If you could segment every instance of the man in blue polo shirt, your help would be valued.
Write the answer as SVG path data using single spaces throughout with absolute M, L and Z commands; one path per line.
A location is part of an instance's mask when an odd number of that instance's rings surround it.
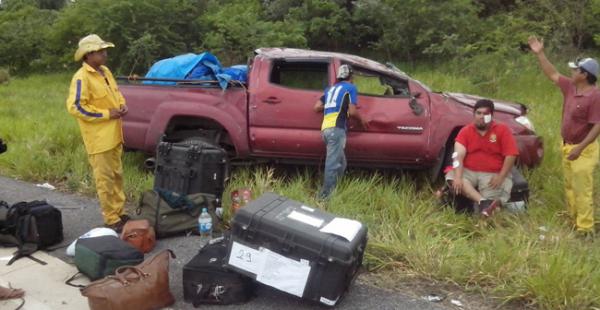
M 346 132 L 347 128 L 346 124 L 348 116 L 354 118 L 359 121 L 364 129 L 368 128 L 367 121 L 362 118 L 358 112 L 356 107 L 357 103 L 357 88 L 352 82 L 353 73 L 350 65 L 344 64 L 339 67 L 337 74 L 337 83 L 326 89 L 323 96 L 316 103 L 314 107 L 315 112 L 323 112 L 324 116 L 322 126 L 322 137 L 326 145 L 326 156 L 324 178 L 324 183 L 319 195 L 319 199 L 328 199 L 335 187 L 339 178 L 343 176 L 346 166 L 346 160 L 344 150 L 346 142 Z

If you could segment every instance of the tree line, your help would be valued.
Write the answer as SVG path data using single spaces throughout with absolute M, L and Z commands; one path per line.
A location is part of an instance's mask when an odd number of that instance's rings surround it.
M 554 52 L 575 53 L 597 53 L 600 49 L 600 0 L 300 0 L 11 0 L 1 0 L 0 5 L 0 66 L 8 69 L 13 74 L 58 71 L 75 67 L 73 56 L 78 40 L 89 33 L 95 33 L 117 45 L 110 52 L 110 64 L 119 74 L 144 73 L 156 60 L 190 52 L 210 51 L 215 54 L 226 64 L 244 63 L 257 47 L 291 47 L 348 52 L 370 57 L 383 61 L 417 62 L 422 61 L 464 61 L 477 56 L 493 54 L 508 58 L 515 53 L 524 53 L 527 35 L 536 34 L 545 38 L 546 45 Z

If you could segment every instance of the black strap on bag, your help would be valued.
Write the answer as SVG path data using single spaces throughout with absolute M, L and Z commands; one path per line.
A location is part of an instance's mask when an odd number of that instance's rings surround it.
M 30 256 L 40 248 L 34 236 L 38 236 L 36 218 L 29 214 L 22 217 L 24 218 L 19 219 L 23 228 L 19 230 L 24 234 L 19 235 L 18 231 L 16 236 L 4 235 L 3 239 L 17 246 L 18 250 L 14 252 L 12 257 L 7 264 L 9 266 L 17 260 L 21 258 L 26 257 L 43 265 L 46 265 L 47 263 L 32 256 Z
M 66 284 L 73 287 L 82 289 L 86 287 L 87 286 L 79 284 L 75 284 L 71 283 L 77 278 L 77 276 L 84 274 L 80 272 L 78 272 L 72 276 L 67 280 L 65 281 L 65 285 Z
M 160 195 L 156 192 L 155 191 L 157 199 L 155 214 L 155 217 L 154 226 L 156 234 L 160 235 L 159 225 L 160 215 L 159 217 L 160 211 L 160 204 L 162 199 L 161 199 Z
M 37 235 L 37 229 L 35 221 L 35 218 L 28 214 L 21 216 L 19 208 L 19 204 L 17 204 L 12 207 L 8 208 L 6 202 L 1 202 L 0 206 L 2 210 L 0 232 L 0 244 L 8 246 L 17 246 L 18 250 L 14 252 L 12 257 L 6 265 L 12 265 L 13 262 L 23 257 L 27 257 L 45 266 L 46 263 L 38 259 L 32 257 L 31 254 L 38 250 L 38 246 L 33 237 Z
M 254 292 L 248 290 L 246 284 L 241 282 L 236 284 L 230 283 L 227 287 L 220 285 L 212 285 L 204 287 L 200 284 L 192 301 L 192 305 L 196 308 L 203 304 L 229 304 L 242 302 L 251 298 Z M 241 294 L 245 297 L 240 298 Z
M 53 207 L 49 205 L 44 201 L 33 201 L 31 202 L 19 202 L 8 208 L 6 203 L 0 203 L 0 244 L 10 246 L 17 246 L 18 250 L 14 253 L 12 258 L 6 265 L 10 265 L 15 261 L 23 257 L 27 257 L 45 266 L 47 263 L 30 255 L 40 249 L 40 237 L 49 237 L 47 236 L 41 236 L 38 227 L 37 218 L 32 213 L 32 209 L 40 207 L 47 207 L 60 217 L 60 212 Z M 44 247 L 57 241 L 62 241 L 62 222 L 59 218 L 56 228 L 60 230 L 60 233 L 50 236 L 52 241 L 44 243 Z

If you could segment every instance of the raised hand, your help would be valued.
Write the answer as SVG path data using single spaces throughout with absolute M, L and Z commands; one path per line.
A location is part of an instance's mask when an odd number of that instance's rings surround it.
M 544 39 L 538 40 L 538 38 L 534 36 L 530 36 L 528 39 L 528 41 L 530 48 L 533 53 L 537 54 L 543 51 L 544 47 L 543 40 Z

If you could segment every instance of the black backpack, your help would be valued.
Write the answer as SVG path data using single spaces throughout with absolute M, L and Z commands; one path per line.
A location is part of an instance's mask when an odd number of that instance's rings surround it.
M 63 241 L 63 235 L 62 214 L 58 209 L 44 201 L 32 201 L 30 202 L 20 202 L 15 204 L 10 207 L 4 202 L 0 202 L 0 244 L 7 246 L 18 246 L 17 251 L 7 265 L 11 265 L 13 262 L 22 257 L 28 256 L 33 253 L 39 249 L 47 249 L 51 246 L 59 243 Z M 40 263 L 46 264 L 38 260 L 34 259 Z

